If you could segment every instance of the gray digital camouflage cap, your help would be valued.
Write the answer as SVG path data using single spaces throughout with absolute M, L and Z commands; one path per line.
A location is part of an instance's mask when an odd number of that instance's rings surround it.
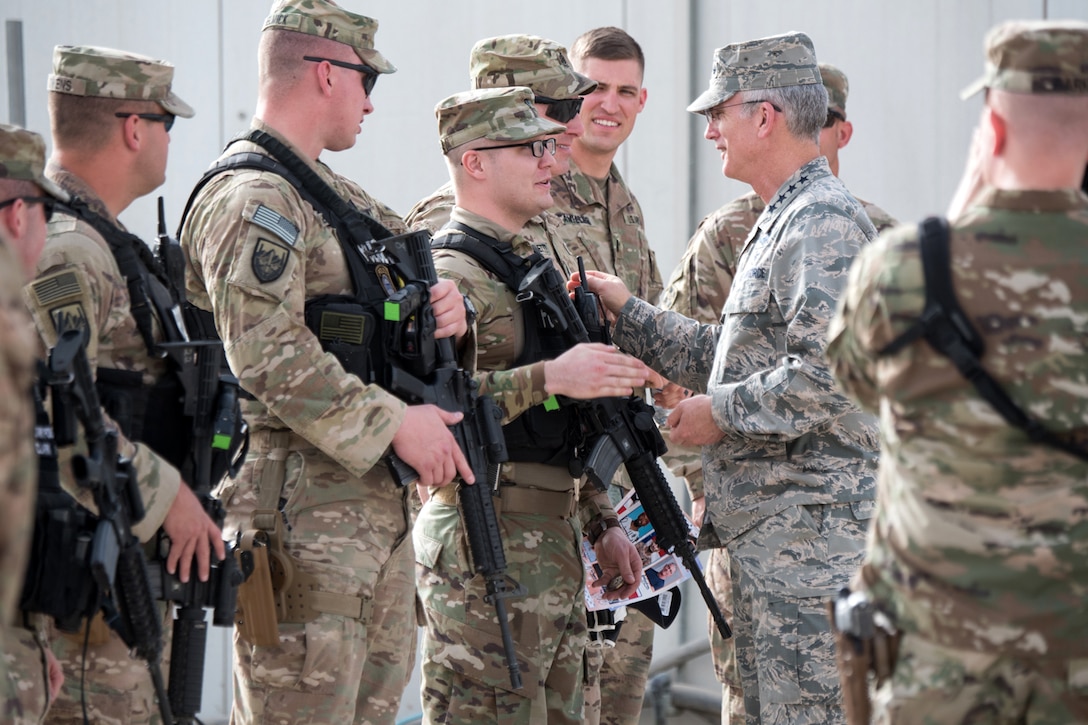
M 530 35 L 515 34 L 488 38 L 478 41 L 470 52 L 470 78 L 474 88 L 487 88 L 521 86 L 530 88 L 537 95 L 557 100 L 581 97 L 593 91 L 597 86 L 596 82 L 574 70 L 565 48 L 553 41 Z
M 43 138 L 38 134 L 14 125 L 0 124 L 0 179 L 24 181 L 28 181 L 38 185 L 44 192 L 61 201 L 67 201 L 69 195 L 44 175 L 45 157 L 45 144 Z
M 837 112 L 846 118 L 846 104 L 849 91 L 848 79 L 844 73 L 836 67 L 826 63 L 820 63 L 818 66 L 823 83 L 828 93 L 828 108 Z
M 436 106 L 435 110 L 443 153 L 469 142 L 483 138 L 495 141 L 513 142 L 562 133 L 566 127 L 539 115 L 534 104 L 534 95 L 532 90 L 526 87 L 505 87 L 473 90 L 456 94 L 445 99 Z
M 688 112 L 701 113 L 727 100 L 737 92 L 822 83 L 812 42 L 805 33 L 793 32 L 725 46 L 715 51 L 709 88 L 687 107 Z
M 345 10 L 330 0 L 276 0 L 261 30 L 278 29 L 292 31 L 324 38 L 351 46 L 362 62 L 380 73 L 394 73 L 398 69 L 375 49 L 374 40 L 378 27 L 378 20 Z
M 58 45 L 54 48 L 53 71 L 48 80 L 48 91 L 80 96 L 150 101 L 157 102 L 167 112 L 183 118 L 191 118 L 194 114 L 192 107 L 177 96 L 171 88 L 175 67 L 168 62 L 141 55 L 103 47 Z
M 961 92 L 961 98 L 965 99 L 989 87 L 1009 92 L 1035 94 L 1088 94 L 1088 23 L 1076 21 L 1009 21 L 991 29 L 986 36 L 986 67 L 984 75 Z

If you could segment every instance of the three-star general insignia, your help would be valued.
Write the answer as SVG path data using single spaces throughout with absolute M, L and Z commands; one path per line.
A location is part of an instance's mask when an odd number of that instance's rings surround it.
M 262 283 L 266 283 L 274 281 L 280 277 L 286 268 L 289 257 L 289 251 L 287 247 L 279 242 L 263 238 L 259 238 L 251 259 L 251 267 L 258 280 Z

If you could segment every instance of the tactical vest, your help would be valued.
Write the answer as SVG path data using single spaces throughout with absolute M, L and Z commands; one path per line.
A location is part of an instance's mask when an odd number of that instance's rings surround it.
M 248 141 L 259 145 L 274 157 L 252 152 L 240 152 L 218 161 L 203 175 L 194 188 L 182 216 L 182 226 L 200 190 L 217 175 L 232 169 L 253 169 L 276 174 L 291 184 L 299 194 L 335 231 L 347 264 L 353 292 L 346 295 L 323 295 L 309 299 L 305 303 L 305 323 L 320 341 L 323 350 L 335 356 L 347 370 L 367 383 L 387 387 L 391 359 L 396 349 L 389 338 L 384 323 L 384 301 L 407 281 L 393 258 L 386 253 L 379 241 L 393 237 L 392 232 L 345 200 L 284 144 L 266 132 L 252 130 L 228 143 Z M 206 339 L 218 339 L 210 312 L 197 310 L 199 334 Z M 428 339 L 424 335 L 413 344 L 433 348 L 433 335 Z
M 576 451 L 581 439 L 581 429 L 575 406 L 561 405 L 550 410 L 542 404 L 533 406 L 503 427 L 510 462 L 540 463 L 570 468 L 577 459 Z M 434 239 L 433 248 L 457 250 L 474 259 L 501 281 L 517 296 L 521 290 L 521 283 L 538 264 L 552 264 L 551 260 L 536 252 L 527 257 L 517 255 L 510 244 L 500 242 L 458 222 L 449 222 Z M 525 346 L 511 367 L 517 367 L 540 361 L 554 359 L 571 347 L 545 303 L 534 296 L 522 307 L 524 315 Z

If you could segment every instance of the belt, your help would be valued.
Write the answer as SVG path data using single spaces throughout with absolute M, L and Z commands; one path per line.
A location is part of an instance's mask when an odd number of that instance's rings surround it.
M 577 505 L 573 488 L 566 491 L 549 491 L 530 486 L 512 485 L 500 485 L 499 494 L 493 500 L 497 516 L 503 513 L 516 514 L 530 514 L 563 518 L 570 518 L 575 514 Z M 458 504 L 457 485 L 448 485 L 432 490 L 430 497 L 438 503 L 455 506 Z M 473 485 L 483 485 L 482 482 Z

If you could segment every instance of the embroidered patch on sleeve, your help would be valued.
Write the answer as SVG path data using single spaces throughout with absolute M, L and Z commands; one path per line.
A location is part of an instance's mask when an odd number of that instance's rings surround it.
M 294 246 L 299 234 L 298 228 L 289 220 L 271 209 L 260 204 L 253 214 L 252 219 L 253 223 L 271 232 L 289 245 Z
M 286 268 L 290 252 L 284 245 L 276 241 L 263 238 L 259 238 L 251 258 L 251 267 L 257 279 L 262 283 L 267 283 L 277 280 L 283 273 Z
M 35 280 L 30 287 L 35 304 L 39 309 L 46 310 L 58 335 L 66 330 L 84 328 L 88 326 L 88 318 L 83 305 L 85 295 L 78 275 L 71 271 L 64 271 Z
M 58 335 L 62 334 L 71 329 L 84 329 L 88 327 L 88 320 L 84 309 L 81 303 L 76 303 L 50 309 L 49 314 Z

